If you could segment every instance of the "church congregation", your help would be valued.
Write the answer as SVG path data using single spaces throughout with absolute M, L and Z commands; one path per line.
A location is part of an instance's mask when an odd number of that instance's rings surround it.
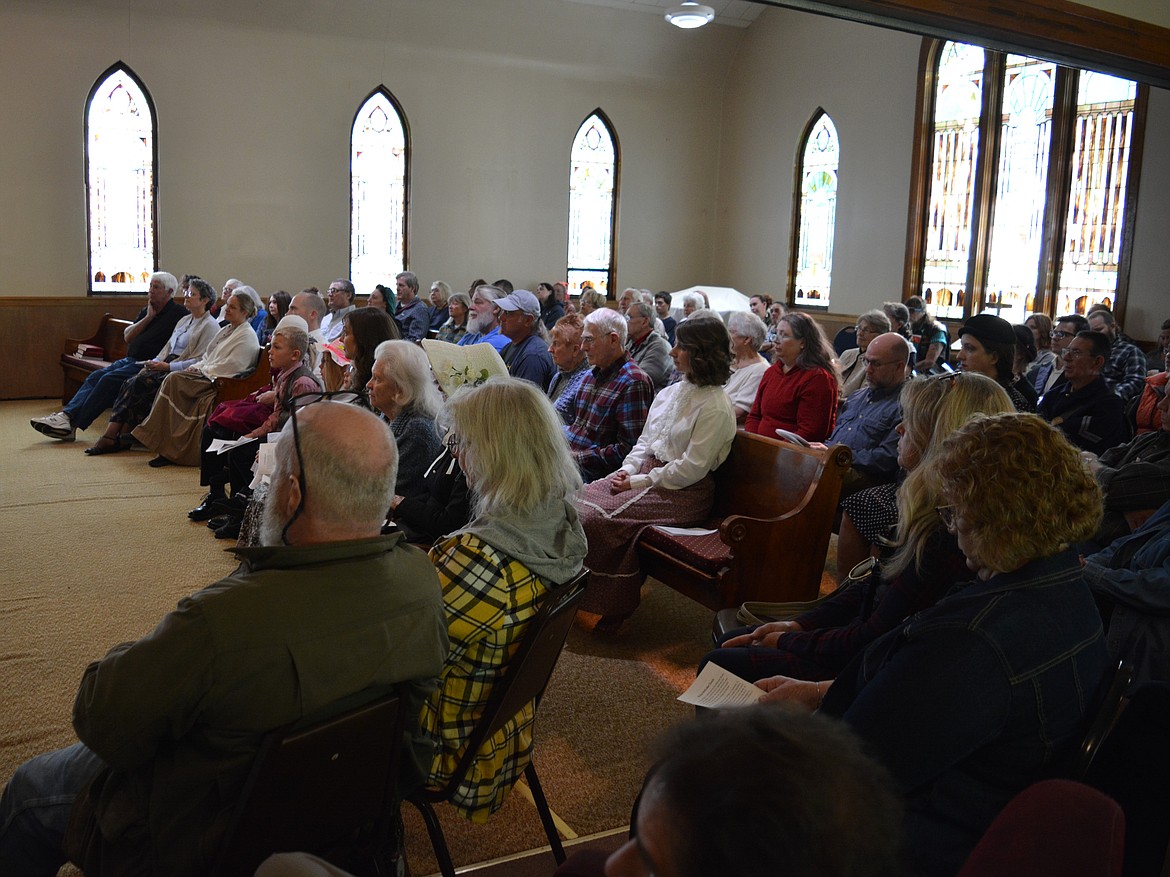
M 660 620 L 655 588 L 710 612 L 711 628 L 685 662 L 740 696 L 649 732 L 641 792 L 618 802 L 623 831 L 535 863 L 557 877 L 745 877 L 762 873 L 972 877 L 1018 797 L 1055 778 L 1112 803 L 1119 834 L 1104 852 L 1133 876 L 1170 859 L 1170 394 L 1170 309 L 1153 288 L 1170 262 L 1137 201 L 1157 219 L 1170 212 L 1153 193 L 1170 165 L 1150 137 L 1170 130 L 1170 51 L 1156 85 L 1074 67 L 1049 44 L 1067 12 L 1052 0 L 1034 49 L 878 31 L 872 64 L 898 66 L 915 140 L 874 146 L 901 217 L 884 224 L 854 201 L 858 119 L 878 119 L 875 85 L 826 85 L 825 96 L 779 104 L 797 175 L 784 183 L 783 247 L 759 229 L 762 113 L 779 82 L 769 60 L 793 49 L 783 25 L 862 54 L 871 25 L 760 5 L 689 52 L 659 43 L 645 13 L 589 0 L 513 0 L 530 13 L 521 35 L 538 46 L 542 16 L 616 39 L 572 88 L 561 82 L 570 42 L 540 47 L 527 62 L 482 8 L 452 28 L 449 54 L 435 16 L 458 13 L 458 0 L 387 0 L 386 22 L 418 29 L 419 46 L 348 0 L 329 24 L 300 9 L 289 20 L 324 60 L 341 54 L 334 33 L 385 56 L 375 81 L 434 49 L 434 82 L 419 71 L 330 115 L 349 142 L 347 218 L 315 182 L 287 203 L 239 205 L 211 235 L 170 237 L 172 192 L 196 200 L 193 151 L 170 144 L 172 114 L 199 103 L 141 54 L 91 50 L 106 72 L 58 74 L 89 93 L 85 126 L 86 321 L 108 329 L 106 348 L 66 342 L 61 402 L 38 390 L 4 397 L 28 406 L 12 456 L 42 452 L 101 483 L 130 468 L 185 492 L 170 527 L 230 556 L 234 570 L 212 582 L 174 569 L 184 594 L 145 634 L 90 655 L 71 698 L 71 741 L 27 752 L 0 781 L 0 875 L 51 877 L 70 864 L 89 876 L 217 874 L 272 737 L 394 694 L 402 714 L 390 819 L 378 822 L 370 862 L 336 850 L 276 848 L 258 875 L 412 873 L 400 806 L 438 792 L 461 823 L 492 827 L 518 798 L 534 801 L 547 834 L 573 838 L 534 780 L 541 700 L 570 630 L 606 661 Z M 452 115 L 505 96 L 514 75 L 539 108 L 550 95 L 573 106 L 567 135 L 547 125 L 518 164 L 483 158 L 496 134 L 477 113 L 467 127 L 434 127 L 440 94 Z M 810 556 L 822 584 L 791 600 L 792 570 L 760 562 L 741 547 L 783 518 L 800 519 L 809 540 L 782 550 Z M 1074 164 L 1108 113 L 1123 117 L 1092 165 L 1115 205 L 1076 223 L 1100 204 Z M 1025 116 L 1053 135 L 1047 178 L 1018 180 Z M 250 12 L 214 0 L 195 45 L 247 33 Z M 632 705 L 606 702 L 606 679 L 593 680 L 606 715 L 576 717 L 580 733 L 604 737 Z M 505 697 L 534 652 L 549 663 L 542 682 L 517 703 Z M 678 135 L 717 183 L 685 182 L 687 161 L 663 146 Z M 46 13 L 21 0 L 0 19 L 44 31 Z M 729 599 L 731 568 L 748 570 L 764 598 Z M 690 99 L 674 95 L 669 78 L 711 62 Z M 147 28 L 179 45 L 186 26 L 159 10 Z M 480 90 L 472 48 L 491 35 L 508 74 L 485 56 Z M 1050 103 L 1021 109 L 1020 79 L 1046 83 Z M 261 36 L 263 59 L 288 51 L 293 30 Z M 325 108 L 339 85 L 304 87 L 310 107 Z M 571 618 L 555 641 L 539 638 L 565 605 Z M 554 158 L 569 186 L 553 196 L 546 173 Z M 712 112 L 721 120 L 710 144 L 693 137 Z M 797 494 L 778 516 L 756 501 Z M 608 87 L 601 63 L 628 52 Z M 480 192 L 465 173 L 502 173 Z M 637 45 L 659 46 L 669 77 Z M 106 193 L 147 178 L 123 200 Z

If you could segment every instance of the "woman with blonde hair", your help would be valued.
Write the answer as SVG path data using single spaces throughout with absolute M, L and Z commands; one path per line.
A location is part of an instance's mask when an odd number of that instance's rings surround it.
M 441 540 L 429 553 L 438 573 L 447 613 L 450 650 L 437 689 L 424 704 L 420 725 L 438 744 L 427 785 L 445 783 L 462 757 L 468 736 L 548 589 L 568 581 L 580 571 L 586 550 L 585 536 L 571 498 L 581 487 L 580 475 L 563 436 L 561 422 L 547 398 L 531 382 L 510 378 L 493 378 L 478 387 L 460 389 L 447 403 L 443 419 L 450 424 L 447 444 L 460 463 L 474 496 L 472 523 Z M 505 796 L 530 761 L 534 707 L 531 702 L 485 744 L 451 803 L 472 822 L 483 822 L 502 805 Z
M 953 380 L 920 377 L 906 384 L 902 392 L 903 420 L 899 428 L 899 464 L 909 473 L 898 488 L 886 484 L 868 491 L 897 506 L 893 556 L 881 563 L 880 574 L 849 582 L 826 601 L 791 620 L 772 622 L 750 629 L 730 632 L 717 650 L 705 658 L 751 681 L 778 673 L 802 679 L 821 680 L 833 678 L 865 646 L 912 615 L 934 604 L 954 583 L 966 579 L 965 560 L 955 540 L 939 522 L 936 509 L 940 501 L 937 481 L 930 464 L 945 438 L 967 422 L 984 415 L 1011 412 L 1013 408 L 1005 391 L 991 379 L 978 375 L 960 375 Z
M 939 492 L 937 516 L 957 540 L 973 579 L 871 644 L 830 686 L 778 676 L 755 683 L 767 692 L 765 700 L 802 704 L 844 719 L 865 740 L 874 756 L 889 768 L 906 796 L 906 845 L 913 874 L 954 874 L 1005 803 L 1022 789 L 1055 771 L 1074 751 L 1107 683 L 1108 657 L 1099 613 L 1082 574 L 1075 544 L 1091 537 L 1101 518 L 1101 493 L 1073 445 L 1037 415 L 1001 414 L 972 421 L 947 438 L 928 466 Z
M 581 291 L 579 298 L 579 311 L 583 317 L 595 310 L 606 307 L 606 298 L 604 294 L 592 288 L 588 288 Z

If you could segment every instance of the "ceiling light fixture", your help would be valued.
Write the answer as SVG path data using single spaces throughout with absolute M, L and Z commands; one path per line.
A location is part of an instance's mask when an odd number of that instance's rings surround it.
M 674 26 L 686 29 L 692 29 L 702 27 L 713 20 L 715 13 L 711 7 L 699 3 L 694 0 L 684 0 L 681 5 L 673 7 L 665 13 L 665 19 Z

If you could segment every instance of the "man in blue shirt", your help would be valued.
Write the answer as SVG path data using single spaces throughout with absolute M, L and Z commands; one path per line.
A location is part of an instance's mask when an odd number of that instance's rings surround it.
M 541 338 L 537 326 L 541 311 L 540 302 L 534 294 L 526 290 L 516 290 L 509 295 L 496 300 L 501 331 L 509 340 L 501 355 L 512 377 L 528 380 L 544 391 L 556 370 L 546 342 Z
M 412 272 L 407 271 L 396 275 L 398 305 L 394 316 L 404 339 L 417 343 L 427 336 L 430 325 L 430 316 L 427 308 L 418 296 L 419 284 L 417 276 Z
M 498 286 L 482 285 L 476 288 L 472 298 L 472 312 L 468 318 L 468 330 L 458 343 L 462 346 L 480 343 L 489 343 L 500 353 L 509 343 L 509 339 L 501 333 L 496 301 L 506 295 Z
M 906 378 L 906 366 L 910 352 L 909 340 L 897 333 L 889 332 L 879 336 L 870 343 L 864 355 L 867 384 L 849 396 L 838 413 L 835 427 L 825 444 L 816 443 L 811 447 L 822 448 L 842 443 L 853 451 L 853 465 L 842 487 L 842 496 L 879 484 L 893 481 L 898 470 L 897 451 L 899 436 L 896 429 L 902 418 L 900 399 L 901 388 Z

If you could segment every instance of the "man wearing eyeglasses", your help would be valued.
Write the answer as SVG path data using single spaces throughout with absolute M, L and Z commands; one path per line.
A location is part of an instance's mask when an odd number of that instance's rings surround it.
M 902 334 L 887 332 L 870 341 L 863 357 L 867 382 L 865 386 L 851 394 L 839 411 L 833 432 L 824 443 L 813 443 L 812 447 L 822 449 L 837 444 L 844 444 L 853 451 L 853 464 L 842 485 L 842 497 L 865 488 L 893 481 L 898 470 L 897 457 L 898 434 L 896 429 L 902 418 L 900 398 L 901 388 L 908 375 L 907 365 L 911 352 L 910 342 Z
M 424 697 L 433 689 L 447 654 L 446 620 L 438 578 L 426 556 L 395 535 L 381 536 L 380 530 L 394 490 L 398 456 L 390 433 L 373 414 L 351 405 L 322 401 L 297 413 L 297 427 L 280 438 L 262 533 L 264 547 L 235 550 L 241 564 L 231 575 L 187 597 L 145 638 L 117 646 L 85 670 L 74 706 L 73 723 L 81 743 L 33 759 L 16 770 L 0 801 L 0 874 L 54 874 L 68 855 L 88 873 L 151 874 L 185 877 L 207 874 L 264 734 L 361 692 L 377 693 L 399 683 L 408 724 L 400 788 L 404 792 L 420 782 L 433 754 L 417 728 Z
M 1088 322 L 1082 315 L 1075 314 L 1059 317 L 1051 334 L 1051 348 L 1056 357 L 1052 364 L 1042 366 L 1036 371 L 1034 386 L 1038 396 L 1042 397 L 1063 378 L 1064 361 L 1062 355 L 1073 339 L 1079 332 L 1089 330 Z
M 1128 437 L 1124 419 L 1124 405 L 1120 397 L 1110 391 L 1101 375 L 1109 353 L 1109 339 L 1100 332 L 1087 331 L 1078 333 L 1061 353 L 1064 364 L 1064 379 L 1049 391 L 1039 403 L 1037 412 L 1046 420 L 1059 428 L 1071 442 L 1083 450 L 1099 454 L 1124 442 Z
M 320 328 L 323 336 L 327 342 L 337 341 L 343 333 L 345 317 L 355 309 L 354 303 L 355 289 L 352 283 L 346 279 L 338 279 L 329 284 L 326 301 L 330 312 L 322 319 Z

